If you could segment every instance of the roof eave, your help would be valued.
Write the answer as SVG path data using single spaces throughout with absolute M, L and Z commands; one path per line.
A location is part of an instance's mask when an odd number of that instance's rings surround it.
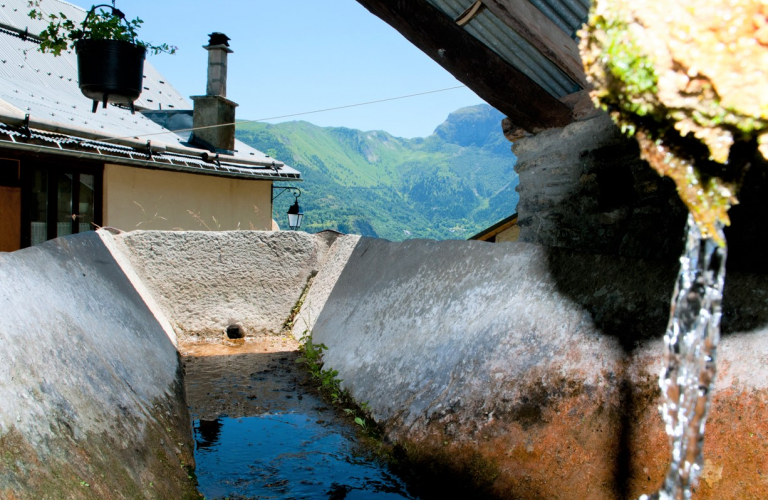
M 487 102 L 503 113 L 518 127 L 530 133 L 564 126 L 583 117 L 575 115 L 574 111 L 584 103 L 591 105 L 588 93 L 578 88 L 588 88 L 575 41 L 526 0 L 482 0 L 482 5 L 514 33 L 523 38 L 576 83 L 574 92 L 558 97 L 554 96 L 498 54 L 490 47 L 463 28 L 473 20 L 456 21 L 428 0 L 411 0 L 407 2 L 394 2 L 386 0 L 356 0 L 362 5 L 395 29 Z
M 515 213 L 504 219 L 476 234 L 468 238 L 468 240 L 474 240 L 485 241 L 510 228 L 517 224 L 518 214 Z
M 125 151 L 117 153 L 109 151 L 111 144 L 98 144 L 83 140 L 93 151 L 88 151 L 82 143 L 76 145 L 77 137 L 68 137 L 66 141 L 59 142 L 47 138 L 57 146 L 46 145 L 41 137 L 34 137 L 36 130 L 30 130 L 28 136 L 24 135 L 25 131 L 10 131 L 6 129 L 7 140 L 0 138 L 0 149 L 36 154 L 75 158 L 97 162 L 160 170 L 175 171 L 230 178 L 271 181 L 279 181 L 302 182 L 301 173 L 288 167 L 282 166 L 291 170 L 281 173 L 279 169 L 264 166 L 249 167 L 221 161 L 205 162 L 194 156 L 188 156 L 158 153 L 152 154 L 148 151 L 141 151 L 123 147 Z M 135 159 L 134 155 L 143 157 Z

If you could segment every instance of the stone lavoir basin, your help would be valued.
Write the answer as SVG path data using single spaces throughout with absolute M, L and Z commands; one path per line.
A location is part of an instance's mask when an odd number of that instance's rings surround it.
M 627 499 L 658 489 L 666 473 L 670 446 L 658 411 L 662 342 L 677 265 L 673 262 L 605 256 L 524 243 L 406 241 L 399 243 L 341 235 L 238 231 L 225 233 L 138 231 L 116 235 L 101 231 L 51 241 L 43 245 L 0 256 L 0 499 L 110 498 L 191 499 L 205 496 L 312 498 L 452 498 L 529 499 Z M 768 490 L 768 422 L 765 418 L 768 382 L 768 283 L 764 275 L 730 271 L 724 294 L 719 369 L 704 443 L 704 470 L 693 499 L 764 499 Z M 404 480 L 361 458 L 353 429 L 303 385 L 293 362 L 293 341 L 279 336 L 287 325 L 297 339 L 307 330 L 328 347 L 324 358 L 356 400 L 367 403 Z M 224 337 L 234 327 L 246 337 L 241 347 L 227 346 Z M 333 458 L 339 465 L 326 475 L 312 461 L 327 463 Z M 302 479 L 285 484 L 286 470 Z M 285 325 L 297 303 L 301 306 L 291 324 Z
M 239 498 L 293 498 L 372 499 L 391 500 L 416 498 L 407 493 L 406 488 L 370 450 L 357 442 L 357 431 L 343 412 L 319 397 L 315 387 L 296 363 L 298 343 L 292 338 L 270 336 L 236 342 L 227 341 L 201 342 L 179 344 L 184 361 L 186 393 L 191 416 L 195 443 L 196 474 L 199 491 L 208 499 Z

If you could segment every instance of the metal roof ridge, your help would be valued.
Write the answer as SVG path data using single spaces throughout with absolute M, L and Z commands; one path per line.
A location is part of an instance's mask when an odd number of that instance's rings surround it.
M 83 11 L 85 13 L 89 12 L 88 11 L 88 10 L 80 6 L 74 4 L 65 0 L 55 0 L 58 1 L 60 3 L 62 3 L 72 7 L 79 10 Z

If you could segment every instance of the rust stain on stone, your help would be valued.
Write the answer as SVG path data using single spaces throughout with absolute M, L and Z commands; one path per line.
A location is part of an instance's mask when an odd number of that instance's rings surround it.
M 697 489 L 697 498 L 706 499 L 763 499 L 768 497 L 768 484 L 765 479 L 768 472 L 768 419 L 766 419 L 768 399 L 768 391 L 738 391 L 731 388 L 715 393 L 705 434 L 704 457 L 722 466 L 722 478 L 717 482 L 702 481 Z
M 547 385 L 532 384 L 521 390 L 522 398 L 507 404 L 507 412 L 497 409 L 478 422 L 461 421 L 457 412 L 430 419 L 424 426 L 415 426 L 399 439 L 401 446 L 399 462 L 402 469 L 416 471 L 444 485 L 447 495 L 471 484 L 475 493 L 490 499 L 551 500 L 623 500 L 658 490 L 666 474 L 670 453 L 669 440 L 658 412 L 659 390 L 655 377 L 632 377 L 633 382 L 621 382 L 625 374 L 613 374 L 617 380 L 599 387 L 586 387 L 577 383 Z M 725 390 L 716 393 L 705 435 L 705 457 L 711 464 L 694 495 L 695 500 L 764 499 L 768 492 L 768 421 L 764 418 L 768 396 L 765 391 L 748 393 Z

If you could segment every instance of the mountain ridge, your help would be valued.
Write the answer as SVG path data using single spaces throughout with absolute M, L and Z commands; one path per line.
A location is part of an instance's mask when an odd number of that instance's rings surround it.
M 438 239 L 466 238 L 514 212 L 517 201 L 517 176 L 514 172 L 515 157 L 501 130 L 500 122 L 503 116 L 488 105 L 477 105 L 455 111 L 427 137 L 410 139 L 397 137 L 381 130 L 365 131 L 343 127 L 320 127 L 305 121 L 284 122 L 279 124 L 247 123 L 237 125 L 237 138 L 298 169 L 303 175 L 301 203 L 305 216 L 302 229 L 312 232 L 327 229 L 389 239 L 395 241 L 415 237 Z M 292 200 L 287 196 L 276 200 L 273 215 L 281 225 Z

